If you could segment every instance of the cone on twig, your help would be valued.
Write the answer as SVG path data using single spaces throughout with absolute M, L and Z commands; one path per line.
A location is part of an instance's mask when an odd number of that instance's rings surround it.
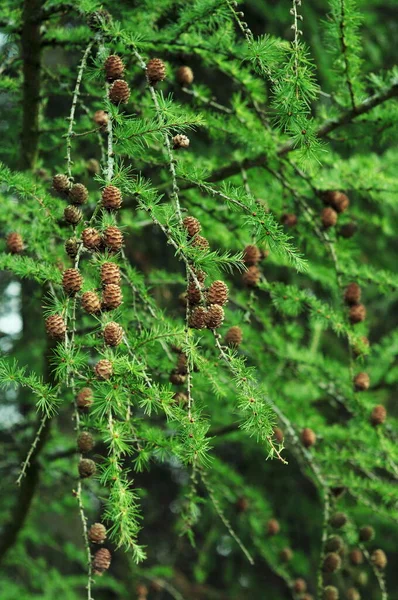
M 105 327 L 103 331 L 103 335 L 105 343 L 109 346 L 113 347 L 117 346 L 122 342 L 123 336 L 123 329 L 118 323 L 114 322 L 109 322 Z
M 177 69 L 176 76 L 176 78 L 179 84 L 183 86 L 186 86 L 191 85 L 194 79 L 194 75 L 192 69 L 188 66 L 182 66 Z
M 112 364 L 109 360 L 105 359 L 102 359 L 95 365 L 94 370 L 96 375 L 98 379 L 108 380 L 112 375 L 113 373 L 113 368 Z
M 79 474 L 82 479 L 87 478 L 95 474 L 96 470 L 96 466 L 94 461 L 90 459 L 86 459 L 84 458 L 79 461 L 78 468 Z
M 110 262 L 106 262 L 101 265 L 101 280 L 103 285 L 113 284 L 116 285 L 120 285 L 121 280 L 120 269 L 118 265 L 114 263 Z
M 98 314 L 101 310 L 101 303 L 100 299 L 96 293 L 92 291 L 88 291 L 83 294 L 81 298 L 81 304 L 83 309 L 89 314 Z
M 56 314 L 50 316 L 46 319 L 45 323 L 47 334 L 51 337 L 55 339 L 63 339 L 65 335 L 66 331 L 66 325 L 64 320 L 61 315 Z
M 221 306 L 225 305 L 228 301 L 228 292 L 229 294 L 228 286 L 224 282 L 220 280 L 215 280 L 210 286 L 207 293 L 207 300 L 209 304 L 216 304 Z
M 93 118 L 93 119 L 95 123 L 99 128 L 104 129 L 107 127 L 109 121 L 109 117 L 108 113 L 103 110 L 99 110 L 94 113 Z
M 83 230 L 82 233 L 82 241 L 85 248 L 92 250 L 97 250 L 101 245 L 102 239 L 100 233 L 94 228 L 90 227 Z
M 80 452 L 85 453 L 89 452 L 93 449 L 94 445 L 94 439 L 90 432 L 84 431 L 79 434 L 79 435 L 77 439 L 77 445 Z
M 68 205 L 64 210 L 64 217 L 66 222 L 70 224 L 74 225 L 78 224 L 81 220 L 83 216 L 82 212 L 78 207 L 73 205 Z
M 155 85 L 159 82 L 165 79 L 166 73 L 166 67 L 164 63 L 161 59 L 157 58 L 152 58 L 154 59 L 149 60 L 146 66 L 146 72 L 148 81 L 151 85 Z
M 108 81 L 113 81 L 117 79 L 122 79 L 124 75 L 125 66 L 122 60 L 119 56 L 115 55 L 110 55 L 106 60 L 104 64 L 105 76 Z
M 87 409 L 91 407 L 93 403 L 93 393 L 91 388 L 85 387 L 80 390 L 77 396 L 76 403 L 77 407 L 80 409 Z
M 61 194 L 65 194 L 69 191 L 71 184 L 68 177 L 64 174 L 56 174 L 53 178 L 52 182 L 54 190 Z
M 122 304 L 123 298 L 121 287 L 118 285 L 113 284 L 109 284 L 104 286 L 102 298 L 103 300 L 103 308 L 107 310 L 113 310 L 117 308 Z
M 109 210 L 116 210 L 120 208 L 122 204 L 122 193 L 120 189 L 113 185 L 108 185 L 103 189 L 102 194 L 102 205 Z
M 67 294 L 72 295 L 80 291 L 83 283 L 83 279 L 78 269 L 73 268 L 69 268 L 64 271 L 62 279 L 62 285 L 64 290 Z
M 105 548 L 100 548 L 94 555 L 92 566 L 93 566 L 93 574 L 99 576 L 103 575 L 103 573 L 109 569 L 111 562 L 111 554 L 109 550 Z
M 93 543 L 98 544 L 102 544 L 106 539 L 106 530 L 105 526 L 101 523 L 94 523 L 90 528 L 88 532 L 88 537 L 90 542 Z
M 123 244 L 123 235 L 119 228 L 115 226 L 108 226 L 105 230 L 103 236 L 104 242 L 108 249 L 114 251 L 114 252 L 118 251 L 122 248 Z
M 236 348 L 242 343 L 243 339 L 243 334 L 241 328 L 237 326 L 232 326 L 227 332 L 225 336 L 225 343 L 229 346 L 233 348 Z
M 371 415 L 371 424 L 374 426 L 382 425 L 385 421 L 387 417 L 387 412 L 384 406 L 380 405 L 378 405 L 373 408 Z
M 23 238 L 22 237 L 19 233 L 16 232 L 12 232 L 7 235 L 6 242 L 7 248 L 10 253 L 15 254 L 20 254 L 23 252 L 24 248 Z
M 120 104 L 124 104 L 128 103 L 130 96 L 130 90 L 129 86 L 125 81 L 121 79 L 116 79 L 112 84 L 109 90 L 109 98 L 112 103 L 116 105 Z
M 72 204 L 78 205 L 82 205 L 86 203 L 88 199 L 88 189 L 82 184 L 79 183 L 72 185 L 69 191 L 69 197 Z

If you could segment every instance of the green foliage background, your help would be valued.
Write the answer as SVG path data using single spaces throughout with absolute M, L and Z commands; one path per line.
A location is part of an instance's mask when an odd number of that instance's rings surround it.
M 94 599 L 141 598 L 136 586 L 146 584 L 149 599 L 299 599 L 292 586 L 297 576 L 306 579 L 311 597 L 321 600 L 323 584 L 337 585 L 342 599 L 354 585 L 365 600 L 398 599 L 396 570 L 398 521 L 396 399 L 398 338 L 396 256 L 398 75 L 394 42 L 398 35 L 394 2 L 338 0 L 304 3 L 249 1 L 236 5 L 228 0 L 103 2 L 112 17 L 94 30 L 86 22 L 102 6 L 93 1 L 10 0 L 1 6 L 0 149 L 0 291 L 1 295 L 0 422 L 2 494 L 0 500 L 0 599 L 87 598 L 87 559 L 77 498 L 76 414 L 72 405 L 78 389 L 88 385 L 94 389 L 94 407 L 79 423 L 96 437 L 97 476 L 82 483 L 81 498 L 89 524 L 106 519 L 113 558 L 110 572 L 95 580 L 92 593 Z M 83 291 L 100 288 L 99 266 L 112 259 L 122 267 L 124 304 L 116 311 L 95 318 L 84 313 L 77 302 L 76 334 L 58 345 L 46 339 L 44 317 L 63 310 L 73 324 L 73 302 L 61 290 L 62 269 L 73 266 L 62 245 L 73 233 L 62 217 L 66 202 L 51 191 L 52 175 L 67 172 L 66 143 L 71 143 L 71 176 L 90 190 L 86 221 L 98 205 L 102 186 L 110 180 L 123 191 L 124 203 L 117 216 L 96 209 L 93 222 L 99 230 L 117 222 L 126 236 L 124 254 L 82 253 Z M 185 309 L 178 297 L 185 292 L 187 264 L 229 284 L 230 298 L 221 332 L 185 330 Z M 350 519 L 342 532 L 347 551 L 338 575 L 319 575 L 330 513 L 343 510 Z M 124 58 L 131 95 L 128 105 L 116 108 L 107 101 L 103 72 L 104 59 L 115 52 Z M 175 404 L 169 376 L 177 361 L 175 345 L 187 353 L 192 379 L 192 419 L 187 419 L 187 406 Z M 367 560 L 358 567 L 351 566 L 348 552 L 358 546 L 358 527 L 369 524 L 375 528 L 376 538 L 365 546 L 365 554 L 381 547 L 390 560 L 383 576 Z M 333 229 L 322 229 L 322 191 L 344 190 L 351 202 Z M 262 279 L 254 290 L 243 285 L 243 248 L 255 242 L 267 256 L 261 262 Z M 361 285 L 367 320 L 352 327 L 343 300 L 343 287 L 354 281 Z M 198 217 L 211 248 L 204 252 L 192 246 L 179 222 L 176 196 L 184 213 Z M 120 322 L 126 333 L 126 341 L 116 350 L 104 349 L 99 332 L 110 319 Z M 150 91 L 141 63 L 158 56 L 167 63 L 167 79 Z M 101 356 L 111 359 L 115 373 L 110 382 L 94 381 L 92 368 Z M 71 135 L 67 136 L 72 99 L 81 59 L 89 44 Z M 94 127 L 92 116 L 100 108 L 111 114 L 113 147 L 109 150 L 107 133 Z M 13 230 L 21 233 L 27 248 L 20 257 L 7 252 L 6 235 Z M 241 326 L 244 341 L 237 351 L 224 347 L 225 332 L 233 325 Z M 166 145 L 177 132 L 190 136 L 190 150 L 172 153 Z M 39 426 L 42 434 L 19 487 L 14 484 Z M 189 64 L 196 75 L 192 85 L 181 88 L 176 79 L 176 68 Z M 369 414 L 378 403 L 385 406 L 389 415 L 383 428 L 372 427 Z M 371 388 L 356 394 L 351 381 L 360 370 L 370 374 Z M 317 442 L 311 450 L 303 448 L 299 435 L 306 426 L 317 432 Z M 21 331 L 9 334 L 6 316 L 21 317 Z M 272 538 L 266 531 L 270 518 L 280 521 L 280 533 Z M 297 215 L 297 225 L 291 229 L 281 223 L 285 213 Z M 342 235 L 342 226 L 353 223 L 358 231 L 349 240 Z M 280 552 L 288 546 L 295 553 L 288 565 L 281 561 Z M 90 158 L 101 162 L 101 171 L 94 176 L 87 166 Z M 283 447 L 272 437 L 275 425 L 285 432 Z M 361 336 L 369 337 L 370 348 L 361 345 Z M 362 353 L 356 359 L 351 350 L 359 345 Z

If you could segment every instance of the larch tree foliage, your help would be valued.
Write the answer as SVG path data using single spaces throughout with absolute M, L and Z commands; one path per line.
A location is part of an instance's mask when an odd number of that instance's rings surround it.
M 394 388 L 398 378 L 397 280 L 394 234 L 398 194 L 397 167 L 398 70 L 394 66 L 394 3 L 362 0 L 294 1 L 170 0 L 104 1 L 6 0 L 0 4 L 0 128 L 1 409 L 0 592 L 1 600 L 49 599 L 266 600 L 384 600 L 397 598 L 398 453 Z

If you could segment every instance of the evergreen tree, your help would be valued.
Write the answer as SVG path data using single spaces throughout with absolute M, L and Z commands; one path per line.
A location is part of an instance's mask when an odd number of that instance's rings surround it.
M 2 600 L 76 598 L 199 599 L 397 599 L 398 578 L 394 569 L 398 516 L 396 408 L 394 404 L 398 355 L 396 248 L 393 225 L 397 207 L 396 158 L 398 75 L 394 62 L 392 4 L 344 0 L 308 4 L 221 0 L 112 2 L 43 0 L 9 0 L 0 7 L 1 41 L 0 256 L 1 281 L 0 355 L 2 472 L 0 559 Z

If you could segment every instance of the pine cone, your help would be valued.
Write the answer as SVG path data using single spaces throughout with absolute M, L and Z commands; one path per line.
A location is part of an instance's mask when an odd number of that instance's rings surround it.
M 82 184 L 78 183 L 79 184 L 74 184 L 71 188 L 69 192 L 69 196 L 72 204 L 78 205 L 82 205 L 86 203 L 88 198 L 88 191 L 86 187 Z
M 66 194 L 69 190 L 71 184 L 70 183 L 69 179 L 66 175 L 62 174 L 58 174 L 53 177 L 53 178 L 52 182 L 54 190 L 61 194 Z
M 210 329 L 214 329 L 218 328 L 222 325 L 224 318 L 224 311 L 222 307 L 217 304 L 211 304 L 208 309 L 207 314 L 207 327 Z
M 173 395 L 173 399 L 176 401 L 174 402 L 180 404 L 184 405 L 187 404 L 188 400 L 188 397 L 186 393 L 182 392 L 177 392 Z
M 321 216 L 321 220 L 323 225 L 326 229 L 332 227 L 336 225 L 338 216 L 335 210 L 329 207 L 327 207 L 322 210 Z
M 101 310 L 101 302 L 98 296 L 95 292 L 89 291 L 83 294 L 81 298 L 81 304 L 83 309 L 89 314 L 98 314 Z
M 105 129 L 107 126 L 109 121 L 109 117 L 108 113 L 103 110 L 99 110 L 94 113 L 93 118 L 94 121 L 96 125 L 100 128 Z
M 177 369 L 174 369 L 170 374 L 170 375 L 169 379 L 172 384 L 177 385 L 182 385 L 185 383 L 186 377 L 184 374 L 179 373 Z
M 55 339 L 61 339 L 65 336 L 66 330 L 66 325 L 62 316 L 57 314 L 49 316 L 46 320 L 45 323 L 47 334 L 51 337 Z
M 95 366 L 94 370 L 97 377 L 99 379 L 107 380 L 108 379 L 112 376 L 113 372 L 113 368 L 112 364 L 109 360 L 105 359 L 101 359 Z
M 173 145 L 173 149 L 175 150 L 188 148 L 190 144 L 190 140 L 187 136 L 180 134 L 178 134 L 172 138 Z
M 187 357 L 185 353 L 181 352 L 178 357 L 176 371 L 180 374 L 186 375 L 187 373 Z
M 293 551 L 289 548 L 285 548 L 280 552 L 279 556 L 281 561 L 284 562 L 289 562 L 293 557 Z
M 189 320 L 189 327 L 196 329 L 202 329 L 206 328 L 207 318 L 207 312 L 205 308 L 201 307 L 196 307 L 191 313 Z
M 108 226 L 105 230 L 103 236 L 104 241 L 107 248 L 115 252 L 119 251 L 123 245 L 123 235 L 119 228 L 115 226 Z
M 349 319 L 351 323 L 352 324 L 356 324 L 365 320 L 366 316 L 366 309 L 364 305 L 362 304 L 358 304 L 350 307 L 349 315 Z
M 200 302 L 201 298 L 201 291 L 193 281 L 191 281 L 188 286 L 187 291 L 187 297 L 190 305 L 198 304 Z
M 339 593 L 337 588 L 333 586 L 327 586 L 324 588 L 323 595 L 323 600 L 339 600 Z
M 354 386 L 357 391 L 364 391 L 369 389 L 370 383 L 370 379 L 368 374 L 364 372 L 361 372 L 356 375 L 354 379 Z
M 355 234 L 357 230 L 357 226 L 355 223 L 351 222 L 341 226 L 338 232 L 340 236 L 347 239 L 351 238 Z
M 332 515 L 329 521 L 331 526 L 338 529 L 343 527 L 348 521 L 347 515 L 346 514 L 341 512 L 337 512 Z
M 180 85 L 185 86 L 192 84 L 192 83 L 194 79 L 194 75 L 192 69 L 188 66 L 182 66 L 177 69 L 176 76 L 177 81 Z
M 363 562 L 363 554 L 361 550 L 357 548 L 355 548 L 350 552 L 349 557 L 351 564 L 356 566 L 362 564 Z
M 207 300 L 209 304 L 216 304 L 221 306 L 225 305 L 228 301 L 228 295 L 229 291 L 227 286 L 222 280 L 217 280 L 212 283 L 208 290 L 207 295 Z
M 120 270 L 118 265 L 110 262 L 102 263 L 101 270 L 101 280 L 103 285 L 113 284 L 116 285 L 120 285 L 121 279 Z
M 348 207 L 350 203 L 349 198 L 344 193 L 337 191 L 327 191 L 323 193 L 323 198 L 324 202 L 332 207 L 336 212 L 341 213 L 345 211 Z
M 91 388 L 89 388 L 85 387 L 80 390 L 77 396 L 76 403 L 77 407 L 80 409 L 87 409 L 91 407 L 93 403 L 93 393 Z
M 199 235 L 196 235 L 193 240 L 191 245 L 201 250 L 206 250 L 209 248 L 209 244 L 208 240 L 204 237 Z
M 349 305 L 356 305 L 360 303 L 361 297 L 361 290 L 360 286 L 356 283 L 350 283 L 346 288 L 344 292 L 344 301 Z
M 118 323 L 114 322 L 109 322 L 105 327 L 103 333 L 104 340 L 107 345 L 113 347 L 118 346 L 122 342 L 123 336 L 123 329 Z
M 341 562 L 342 562 L 340 557 L 337 553 L 333 552 L 331 552 L 326 555 L 323 561 L 322 568 L 322 570 L 326 573 L 332 573 L 338 571 L 341 567 Z
M 244 284 L 248 287 L 253 287 L 257 286 L 260 280 L 261 273 L 258 267 L 254 265 L 249 267 L 247 271 L 243 273 L 242 279 Z
M 24 249 L 24 245 L 22 237 L 19 233 L 15 232 L 12 232 L 7 235 L 6 241 L 7 247 L 10 253 L 14 254 L 18 254 L 22 253 Z
M 90 528 L 88 532 L 88 537 L 90 542 L 93 543 L 98 544 L 102 544 L 106 539 L 106 529 L 104 525 L 100 523 L 94 523 Z
M 97 159 L 93 158 L 87 160 L 86 165 L 87 170 L 89 174 L 94 175 L 99 174 L 101 170 L 100 165 L 100 164 Z
M 69 268 L 64 271 L 62 281 L 62 285 L 64 290 L 68 295 L 72 295 L 80 291 L 82 286 L 83 280 L 82 276 L 78 270 L 73 268 Z
M 99 248 L 101 244 L 102 239 L 100 233 L 94 228 L 90 228 L 83 229 L 82 233 L 82 237 L 83 245 L 88 249 L 95 250 Z
M 112 103 L 116 105 L 121 103 L 125 104 L 128 103 L 130 96 L 130 90 L 129 86 L 125 81 L 121 79 L 116 79 L 112 84 L 109 90 L 109 98 Z
M 146 600 L 148 595 L 148 589 L 145 585 L 141 584 L 138 584 L 136 588 L 136 592 L 138 597 L 137 600 Z
M 305 448 L 308 448 L 312 446 L 316 443 L 316 435 L 311 428 L 304 428 L 301 433 L 301 440 Z
M 243 340 L 243 336 L 241 328 L 237 326 L 232 326 L 227 332 L 225 338 L 225 342 L 228 346 L 232 348 L 236 348 L 241 344 Z
M 284 439 L 284 434 L 282 430 L 278 427 L 275 427 L 273 431 L 274 436 L 276 440 L 278 443 L 282 443 Z
M 85 453 L 89 452 L 93 449 L 94 445 L 94 439 L 90 432 L 84 431 L 79 434 L 79 435 L 77 439 L 77 445 L 80 452 Z
M 261 259 L 261 253 L 258 247 L 254 245 L 249 245 L 245 247 L 243 254 L 243 260 L 245 264 L 245 265 L 250 266 L 256 265 Z
M 199 221 L 199 220 L 194 217 L 190 216 L 188 216 L 183 219 L 183 224 L 185 228 L 187 231 L 189 237 L 192 237 L 201 232 L 201 225 Z
M 93 574 L 96 575 L 101 576 L 105 571 L 109 569 L 111 562 L 111 554 L 109 550 L 105 548 L 100 548 L 95 554 L 93 560 Z
M 380 425 L 384 423 L 387 417 L 387 412 L 383 405 L 376 405 L 373 409 L 371 415 L 371 425 L 376 426 Z
M 362 542 L 366 542 L 370 541 L 374 538 L 375 534 L 373 527 L 369 526 L 364 526 L 360 528 L 359 533 L 359 540 Z
M 74 225 L 78 224 L 81 220 L 83 216 L 81 211 L 78 207 L 73 205 L 68 205 L 64 210 L 64 217 L 66 222 L 70 224 Z
M 272 518 L 268 521 L 267 526 L 267 532 L 269 536 L 273 536 L 278 534 L 280 530 L 280 526 L 278 521 L 276 519 Z
M 157 58 L 152 58 L 154 59 L 149 60 L 146 66 L 146 73 L 149 84 L 152 86 L 165 79 L 166 73 L 166 67 L 164 63 L 161 59 Z
M 195 273 L 196 277 L 200 283 L 204 283 L 207 276 L 207 275 L 204 271 L 197 269 L 193 269 L 194 273 Z
M 66 252 L 70 258 L 74 259 L 77 255 L 78 251 L 78 243 L 76 239 L 77 238 L 71 238 L 67 240 L 66 241 L 64 246 Z
M 377 569 L 382 570 L 387 566 L 387 557 L 384 551 L 380 549 L 377 549 L 372 553 L 371 558 L 372 562 Z
M 102 298 L 103 300 L 103 307 L 107 310 L 113 310 L 119 307 L 122 303 L 123 298 L 121 289 L 119 285 L 109 284 L 104 286 Z
M 102 194 L 102 205 L 106 208 L 110 210 L 116 210 L 120 208 L 122 204 L 122 194 L 119 188 L 112 185 L 108 185 L 103 189 Z
M 302 594 L 302 593 L 306 592 L 307 586 L 307 585 L 304 579 L 300 578 L 297 578 L 294 583 L 293 587 L 294 591 L 298 594 Z
M 340 536 L 334 535 L 335 536 L 330 536 L 327 540 L 325 544 L 325 548 L 326 552 L 339 552 L 344 548 L 344 544 L 343 540 Z
M 293 227 L 297 225 L 298 219 L 296 215 L 294 214 L 288 213 L 284 213 L 282 216 L 281 221 L 284 226 L 289 227 Z
M 359 592 L 356 588 L 352 587 L 351 587 L 347 590 L 347 594 L 346 596 L 347 600 L 361 600 L 361 597 Z
M 124 74 L 125 66 L 122 60 L 119 56 L 115 55 L 110 55 L 106 60 L 104 64 L 105 74 L 107 81 L 113 81 L 117 79 L 123 79 Z
M 86 459 L 84 458 L 80 460 L 78 467 L 79 474 L 82 479 L 87 478 L 95 474 L 96 470 L 96 466 L 94 461 L 90 459 Z

